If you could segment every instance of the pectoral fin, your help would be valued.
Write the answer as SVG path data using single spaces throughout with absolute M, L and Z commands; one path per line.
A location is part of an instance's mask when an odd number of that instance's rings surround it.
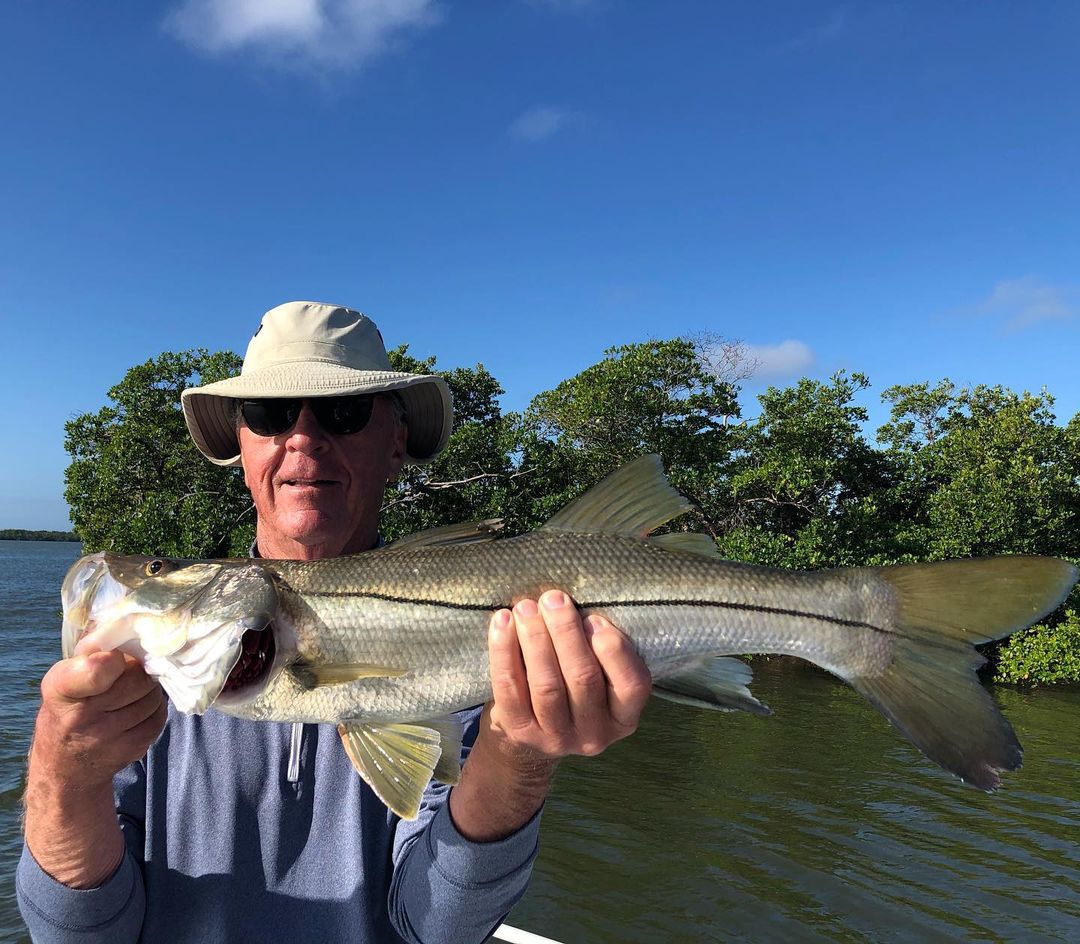
M 358 773 L 386 806 L 403 819 L 414 820 L 417 816 L 424 791 L 433 776 L 444 782 L 457 783 L 461 742 L 461 726 L 451 718 L 422 723 L 370 723 L 359 721 L 342 722 L 338 727 L 347 755 Z
M 368 678 L 394 678 L 406 675 L 408 670 L 400 668 L 359 663 L 309 663 L 300 661 L 292 664 L 289 668 L 301 685 L 308 689 L 324 686 L 341 684 Z

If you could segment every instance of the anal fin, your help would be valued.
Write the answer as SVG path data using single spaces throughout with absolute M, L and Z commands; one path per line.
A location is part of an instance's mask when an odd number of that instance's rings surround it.
M 694 662 L 691 666 L 679 668 L 675 673 L 656 678 L 653 683 L 653 694 L 667 700 L 696 707 L 722 711 L 741 710 L 760 715 L 770 715 L 772 711 L 750 693 L 748 686 L 752 678 L 752 671 L 746 663 L 738 659 L 723 657 Z
M 454 717 L 443 717 L 426 721 L 424 725 L 437 731 L 440 737 L 441 753 L 439 761 L 435 767 L 432 775 L 433 779 L 448 785 L 455 785 L 460 781 L 463 724 Z

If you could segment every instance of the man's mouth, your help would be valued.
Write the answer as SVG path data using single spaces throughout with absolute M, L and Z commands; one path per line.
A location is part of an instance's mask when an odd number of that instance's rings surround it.
M 293 487 L 315 487 L 332 485 L 337 484 L 334 480 L 321 479 L 315 478 L 292 478 L 282 480 L 285 485 Z

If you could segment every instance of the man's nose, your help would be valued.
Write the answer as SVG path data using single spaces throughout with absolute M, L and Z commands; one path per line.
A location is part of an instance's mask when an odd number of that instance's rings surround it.
M 311 451 L 328 446 L 326 434 L 318 422 L 312 410 L 309 402 L 305 400 L 296 422 L 289 432 L 286 441 L 286 447 L 303 451 Z

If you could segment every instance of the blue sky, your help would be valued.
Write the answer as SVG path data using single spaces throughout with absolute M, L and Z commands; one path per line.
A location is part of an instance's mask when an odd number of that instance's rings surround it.
M 877 2 L 631 2 L 624 0 L 173 0 L 154 3 L 15 0 L 0 7 L 0 312 L 5 336 L 1 380 L 10 444 L 0 477 L 0 527 L 65 528 L 63 422 L 99 406 L 127 368 L 165 350 L 243 348 L 263 310 L 288 299 L 347 303 L 376 317 L 387 340 L 448 367 L 483 362 L 504 385 L 509 410 L 598 360 L 609 345 L 707 331 L 754 346 L 763 370 L 744 387 L 746 413 L 763 384 L 848 369 L 871 375 L 870 408 L 886 385 L 944 378 L 1054 393 L 1061 422 L 1080 410 L 1080 55 L 1080 5 L 1047 3 Z

